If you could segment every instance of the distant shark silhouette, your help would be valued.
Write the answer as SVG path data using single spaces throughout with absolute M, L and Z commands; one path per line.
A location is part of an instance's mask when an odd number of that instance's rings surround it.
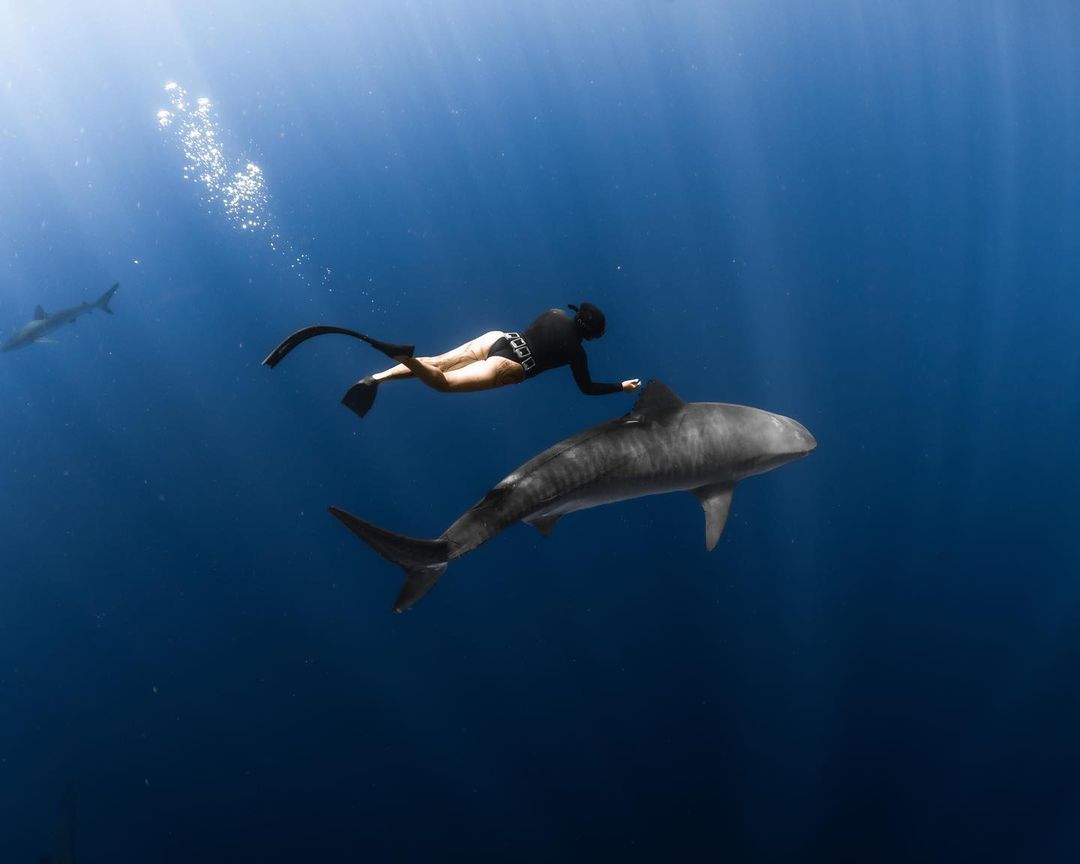
M 73 322 L 80 316 L 94 310 L 99 309 L 111 315 L 112 311 L 109 307 L 109 302 L 119 287 L 117 282 L 92 303 L 84 302 L 77 306 L 68 308 L 49 314 L 39 304 L 35 309 L 34 318 L 17 333 L 0 347 L 0 351 L 11 351 L 44 339 L 48 334 L 65 325 Z
M 564 514 L 608 503 L 675 491 L 690 491 L 699 499 L 706 516 L 706 548 L 712 551 L 724 530 L 735 485 L 739 481 L 803 457 L 815 449 L 817 441 L 800 423 L 756 408 L 719 403 L 686 403 L 659 380 L 648 383 L 629 414 L 578 433 L 539 454 L 501 481 L 435 540 L 417 539 L 387 531 L 333 506 L 329 511 L 384 558 L 404 568 L 406 578 L 393 607 L 399 613 L 414 605 L 434 586 L 450 561 L 458 559 L 519 520 L 536 527 L 546 536 Z

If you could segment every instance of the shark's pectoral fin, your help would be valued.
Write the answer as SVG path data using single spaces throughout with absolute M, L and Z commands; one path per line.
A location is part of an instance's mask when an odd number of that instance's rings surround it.
M 717 484 L 700 487 L 691 491 L 701 503 L 706 519 L 706 547 L 709 552 L 713 550 L 724 530 L 729 513 L 734 488 L 734 484 Z
M 545 538 L 549 536 L 557 523 L 561 518 L 563 514 L 550 515 L 537 517 L 523 520 L 528 524 L 538 529 Z

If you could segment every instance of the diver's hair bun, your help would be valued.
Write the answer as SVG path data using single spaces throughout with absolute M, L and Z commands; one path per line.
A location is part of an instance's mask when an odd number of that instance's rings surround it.
M 568 308 L 575 312 L 575 321 L 588 338 L 597 338 L 603 335 L 606 328 L 606 320 L 602 311 L 592 303 L 582 302 L 579 306 L 568 303 Z

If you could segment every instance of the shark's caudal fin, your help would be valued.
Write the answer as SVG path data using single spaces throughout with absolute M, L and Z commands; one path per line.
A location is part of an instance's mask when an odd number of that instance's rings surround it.
M 119 283 L 114 283 L 112 287 L 105 292 L 97 299 L 93 305 L 98 308 L 109 314 L 114 314 L 108 304 L 119 287 Z
M 345 335 L 366 342 L 391 358 L 401 356 L 413 356 L 414 346 L 382 342 L 352 329 L 326 325 L 313 325 L 301 329 L 291 334 L 270 352 L 268 356 L 263 360 L 263 364 L 273 368 L 296 347 L 309 339 L 322 335 L 333 334 Z
M 413 538 L 380 528 L 332 505 L 328 511 L 380 555 L 403 569 L 406 577 L 394 605 L 394 611 L 399 613 L 408 609 L 428 593 L 445 571 L 449 554 L 449 544 L 444 540 L 426 540 Z

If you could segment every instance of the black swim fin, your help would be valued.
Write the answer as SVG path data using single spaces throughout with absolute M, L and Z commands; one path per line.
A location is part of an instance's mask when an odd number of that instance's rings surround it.
M 366 376 L 349 389 L 341 401 L 347 407 L 362 418 L 366 415 L 373 405 L 377 394 L 378 381 L 370 376 Z
M 414 346 L 389 343 L 374 339 L 355 330 L 327 325 L 313 325 L 301 329 L 291 334 L 263 359 L 263 364 L 273 368 L 288 354 L 302 343 L 317 336 L 328 334 L 346 335 L 366 342 L 392 359 L 401 356 L 413 356 Z
M 367 336 L 361 336 L 361 338 L 377 350 L 383 353 L 391 359 L 395 359 L 403 356 L 408 357 L 412 357 L 415 349 L 413 345 L 396 344 L 380 341 Z

